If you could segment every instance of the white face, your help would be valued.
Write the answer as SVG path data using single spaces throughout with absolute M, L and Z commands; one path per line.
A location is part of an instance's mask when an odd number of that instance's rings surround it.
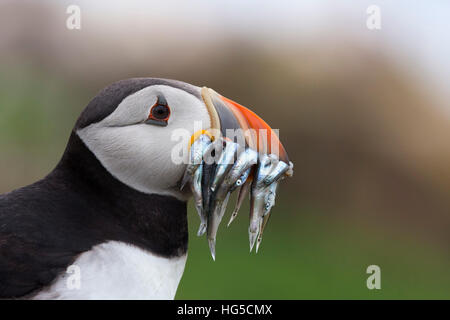
M 154 193 L 164 195 L 171 195 L 181 199 L 186 199 L 186 195 L 178 190 L 178 184 L 185 170 L 185 164 L 175 163 L 172 158 L 172 150 L 180 146 L 180 140 L 175 140 L 172 136 L 175 130 L 184 129 L 191 135 L 197 130 L 211 128 L 210 117 L 204 102 L 186 91 L 166 85 L 155 85 L 143 89 L 129 96 L 123 100 L 113 113 L 101 121 L 90 125 L 77 131 L 78 135 L 109 172 L 120 181 L 137 190 L 146 193 Z M 170 109 L 170 115 L 166 126 L 144 123 L 149 117 L 152 108 L 158 100 L 158 97 L 163 97 Z M 187 163 L 187 154 L 183 154 L 185 158 L 183 163 Z

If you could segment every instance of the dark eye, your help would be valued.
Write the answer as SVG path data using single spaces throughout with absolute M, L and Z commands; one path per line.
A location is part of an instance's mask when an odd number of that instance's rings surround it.
M 152 107 L 150 115 L 151 115 L 151 118 L 158 120 L 167 120 L 170 114 L 170 110 L 168 106 L 159 104 Z
M 168 120 L 170 116 L 170 109 L 166 102 L 165 101 L 160 101 L 160 99 L 159 98 L 156 104 L 151 108 L 149 116 L 147 120 L 146 121 L 147 124 L 154 124 L 162 126 L 166 126 L 168 122 Z

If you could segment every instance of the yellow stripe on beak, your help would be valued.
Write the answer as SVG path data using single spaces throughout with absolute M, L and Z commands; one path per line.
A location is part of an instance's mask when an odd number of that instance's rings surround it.
M 196 131 L 192 136 L 191 134 L 188 150 L 189 151 L 192 145 L 201 135 L 205 134 L 209 136 L 212 142 L 213 140 L 214 142 L 215 138 L 209 131 L 201 129 L 201 130 Z

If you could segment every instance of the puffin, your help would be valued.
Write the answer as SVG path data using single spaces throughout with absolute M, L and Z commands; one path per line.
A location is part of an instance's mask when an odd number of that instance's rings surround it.
M 218 94 L 214 90 L 174 80 L 154 78 L 132 78 L 113 83 L 102 90 L 88 103 L 73 127 L 65 150 L 57 166 L 42 180 L 0 196 L 0 299 L 174 299 L 187 260 L 188 238 L 187 203 L 191 196 L 189 188 L 179 189 L 187 162 L 172 160 L 180 143 L 175 133 L 182 131 L 191 136 L 199 130 L 228 130 L 267 127 L 265 122 L 248 109 Z

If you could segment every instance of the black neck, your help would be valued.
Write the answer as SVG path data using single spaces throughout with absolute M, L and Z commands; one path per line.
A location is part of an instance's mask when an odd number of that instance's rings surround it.
M 187 207 L 185 202 L 172 197 L 153 194 L 145 194 L 129 187 L 112 176 L 102 165 L 93 153 L 86 146 L 74 131 L 70 138 L 69 143 L 61 161 L 55 170 L 50 174 L 49 178 L 64 181 L 72 191 L 78 193 L 80 198 L 86 203 L 89 208 L 88 212 L 79 212 L 82 217 L 86 219 L 88 234 L 99 242 L 109 240 L 122 241 L 137 245 L 160 255 L 169 257 L 184 254 L 187 250 L 188 237 L 187 220 Z

